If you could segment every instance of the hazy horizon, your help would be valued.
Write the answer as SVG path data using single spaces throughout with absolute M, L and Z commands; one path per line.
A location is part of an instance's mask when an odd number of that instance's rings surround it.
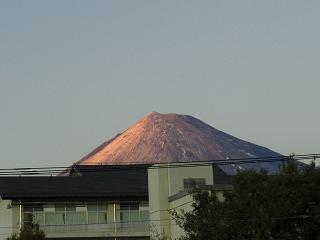
M 316 1 L 303 2 L 299 1 L 185 1 L 80 1 L 4 1 L 0 3 L 0 101 L 1 117 L 0 132 L 1 168 L 49 166 L 67 166 L 77 161 L 103 142 L 128 128 L 151 111 L 191 115 L 220 130 L 239 138 L 271 149 L 282 154 L 319 153 L 320 120 L 319 101 L 320 31 L 318 26 L 320 2 Z

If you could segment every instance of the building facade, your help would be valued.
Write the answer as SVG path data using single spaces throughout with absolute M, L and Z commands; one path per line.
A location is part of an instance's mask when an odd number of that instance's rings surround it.
M 199 186 L 213 186 L 222 190 L 229 188 L 218 169 L 212 165 L 200 166 L 187 166 L 165 165 L 95 166 L 77 166 L 70 172 L 64 176 L 26 177 L 0 177 L 0 240 L 5 239 L 13 233 L 17 233 L 22 226 L 32 217 L 46 233 L 47 238 L 53 239 L 149 239 L 153 236 L 165 236 L 169 239 L 174 239 L 182 235 L 183 231 L 175 223 L 170 214 L 173 210 L 191 210 L 192 197 L 188 194 L 193 183 Z

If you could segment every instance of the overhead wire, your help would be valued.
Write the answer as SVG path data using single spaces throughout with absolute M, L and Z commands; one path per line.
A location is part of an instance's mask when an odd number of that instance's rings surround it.
M 148 163 L 142 164 L 119 165 L 99 164 L 79 165 L 75 164 L 71 166 L 39 167 L 31 168 L 4 168 L 0 169 L 0 176 L 25 175 L 29 176 L 38 175 L 60 175 L 64 173 L 66 174 L 73 170 L 77 171 L 80 169 L 81 172 L 94 172 L 106 170 L 114 170 L 119 171 L 124 170 L 149 169 L 174 168 L 203 166 L 216 165 L 220 166 L 227 165 L 251 164 L 255 164 L 275 162 L 283 162 L 292 160 L 296 161 L 311 160 L 315 160 L 320 158 L 320 154 L 302 154 L 304 155 L 284 156 L 277 156 L 254 158 L 239 158 L 223 160 L 207 160 L 203 161 L 181 162 L 174 162 L 156 163 L 152 164 Z M 99 167 L 104 167 L 104 169 Z

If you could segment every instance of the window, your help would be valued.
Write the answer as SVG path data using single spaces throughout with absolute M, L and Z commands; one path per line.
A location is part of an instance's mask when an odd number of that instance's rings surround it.
M 120 221 L 124 223 L 129 223 L 134 221 L 138 221 L 139 219 L 139 204 L 135 203 L 130 203 L 126 204 L 120 204 Z
M 23 213 L 24 223 L 26 223 L 33 219 L 34 222 L 40 225 L 44 225 L 44 219 L 43 210 L 43 206 L 41 205 L 25 205 L 23 209 L 24 215 Z
M 87 205 L 88 217 L 88 223 L 91 224 L 97 224 L 98 222 L 98 211 L 97 204 L 91 204 L 91 203 Z
M 66 215 L 65 204 L 55 204 L 55 211 L 52 217 L 52 219 L 51 224 L 47 224 L 47 222 L 46 220 L 46 225 L 62 225 L 66 224 Z M 47 218 L 45 219 L 47 220 Z
M 145 221 L 149 219 L 149 213 L 147 205 L 144 205 L 139 207 L 139 204 L 137 203 L 123 203 L 125 204 L 120 204 L 120 221 L 123 223 L 130 223 L 134 222 Z
M 194 187 L 203 187 L 207 184 L 206 183 L 204 178 L 191 178 L 187 179 L 184 179 L 184 189 L 186 190 L 190 190 Z
M 149 211 L 147 210 L 143 210 L 141 211 L 140 212 L 140 219 L 141 221 L 145 221 L 145 222 L 149 220 Z
M 43 225 L 49 226 L 62 225 L 71 225 L 94 224 L 107 224 L 107 202 L 101 203 L 95 202 L 97 203 L 54 203 L 50 203 L 43 205 L 25 205 L 23 212 L 24 222 L 26 222 L 33 218 L 35 222 L 42 226 Z
M 88 223 L 91 224 L 106 224 L 107 222 L 107 204 L 105 203 L 91 203 L 87 205 L 88 217 Z
M 82 204 L 66 204 L 66 224 L 69 225 L 86 224 L 87 222 L 87 218 L 86 205 Z

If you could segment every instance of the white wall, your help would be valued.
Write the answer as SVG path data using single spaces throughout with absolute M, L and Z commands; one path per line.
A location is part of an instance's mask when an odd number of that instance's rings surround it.
M 161 235 L 163 234 L 174 239 L 180 236 L 183 232 L 175 223 L 172 219 L 170 211 L 174 209 L 178 210 L 182 209 L 191 210 L 191 203 L 192 197 L 189 195 L 173 201 L 169 203 L 169 197 L 184 191 L 184 179 L 195 178 L 205 178 L 206 182 L 206 185 L 213 185 L 213 171 L 212 166 L 177 167 L 173 168 L 164 168 L 159 168 L 152 168 L 148 170 L 149 205 L 150 217 L 150 222 L 153 227 L 151 234 L 158 233 Z
M 182 212 L 180 211 L 183 210 L 187 212 L 192 210 L 192 202 L 193 200 L 191 195 L 187 195 L 183 197 L 178 199 L 171 202 L 170 203 L 170 210 L 172 211 L 176 211 L 178 214 Z M 171 228 L 171 232 L 170 235 L 171 239 L 176 239 L 181 236 L 184 235 L 184 231 L 176 224 L 175 220 L 171 219 L 170 224 Z
M 166 168 L 160 169 L 148 169 L 148 179 L 149 201 L 150 222 L 151 230 L 151 235 L 161 234 L 163 232 L 170 233 L 169 214 L 169 210 L 168 212 L 169 206 L 168 197 L 169 193 L 168 178 L 168 172 Z
M 19 214 L 19 207 L 15 206 L 13 206 L 11 201 L 9 200 L 0 200 L 0 240 L 3 240 L 10 236 L 13 232 L 18 232 L 19 228 L 19 217 L 14 215 Z
M 195 178 L 205 178 L 206 182 L 206 185 L 213 185 L 213 171 L 212 166 L 195 166 L 193 167 L 181 167 L 167 168 L 168 172 L 169 190 L 169 196 L 171 196 L 180 192 L 184 190 L 184 185 L 183 187 L 184 179 Z

